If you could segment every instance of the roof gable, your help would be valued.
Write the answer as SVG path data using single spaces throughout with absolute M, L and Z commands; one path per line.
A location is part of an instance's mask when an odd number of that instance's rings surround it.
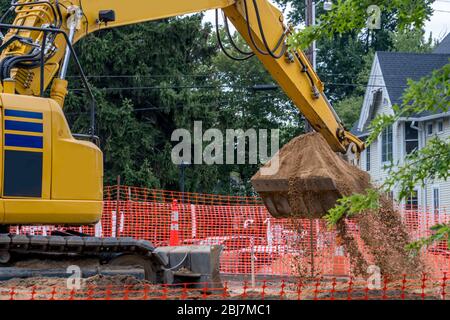
M 367 126 L 375 116 L 378 112 L 383 103 L 382 103 L 385 98 L 389 101 L 389 97 L 386 88 L 386 86 L 381 68 L 379 62 L 378 57 L 378 53 L 376 53 L 373 62 L 365 95 L 364 100 L 359 119 L 352 130 L 355 134 L 360 135 L 367 131 Z
M 416 81 L 427 75 L 431 74 L 433 70 L 439 69 L 449 62 L 450 54 L 427 54 L 409 53 L 387 52 L 377 52 L 377 55 L 391 103 L 394 104 L 401 104 L 403 92 L 407 87 L 407 80 L 410 79 Z
M 433 53 L 438 54 L 450 54 L 450 32 L 437 46 L 433 51 Z

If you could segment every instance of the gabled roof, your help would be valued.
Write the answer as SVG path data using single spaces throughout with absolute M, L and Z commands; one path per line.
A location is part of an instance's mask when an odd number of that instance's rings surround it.
M 450 32 L 439 44 L 433 51 L 433 53 L 438 54 L 450 54 Z
M 379 61 L 386 87 L 390 100 L 393 105 L 402 103 L 402 95 L 407 86 L 407 79 L 417 80 L 432 73 L 432 71 L 442 67 L 449 62 L 450 54 L 428 54 L 410 53 L 388 52 L 377 52 L 377 56 Z
M 374 106 L 368 104 L 367 99 L 371 100 L 375 99 L 372 83 L 376 77 L 373 75 L 374 67 L 378 65 L 381 72 L 383 86 L 392 105 L 396 104 L 401 105 L 402 101 L 402 96 L 405 90 L 408 86 L 406 81 L 409 79 L 416 81 L 430 74 L 435 70 L 439 69 L 450 62 L 450 54 L 434 54 L 410 53 L 388 52 L 376 52 L 375 60 L 372 67 L 371 76 L 369 79 L 369 87 L 367 88 L 365 102 L 361 111 L 360 119 L 351 130 L 354 134 L 360 137 L 364 136 L 368 134 L 367 119 L 374 110 L 371 111 L 369 108 L 375 107 L 374 101 L 370 103 Z M 421 118 L 431 115 L 431 112 L 427 111 L 413 116 Z M 439 110 L 433 114 L 440 114 Z M 371 94 L 371 98 L 367 98 Z

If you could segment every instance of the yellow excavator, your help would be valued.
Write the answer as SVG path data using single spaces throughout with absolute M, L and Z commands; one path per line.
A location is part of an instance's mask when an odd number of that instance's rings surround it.
M 222 10 L 226 20 L 231 22 L 258 58 L 316 131 L 322 135 L 333 151 L 343 153 L 350 151 L 358 155 L 364 148 L 364 143 L 345 129 L 324 94 L 324 86 L 302 51 L 287 47 L 286 40 L 293 29 L 284 25 L 282 13 L 267 0 L 170 0 L 166 1 L 146 0 L 15 0 L 3 17 L 0 26 L 2 44 L 0 48 L 0 107 L 1 111 L 0 160 L 0 225 L 3 229 L 0 238 L 0 263 L 7 264 L 16 256 L 31 254 L 55 256 L 72 255 L 101 257 L 107 263 L 132 264 L 137 262 L 146 264 L 146 277 L 154 281 L 172 282 L 176 278 L 190 277 L 202 281 L 209 281 L 217 275 L 219 250 L 211 247 L 154 248 L 150 243 L 127 238 L 96 238 L 70 232 L 47 236 L 11 235 L 7 232 L 9 225 L 88 225 L 97 223 L 102 216 L 103 184 L 103 161 L 95 133 L 95 102 L 91 108 L 91 127 L 89 135 L 72 134 L 64 114 L 64 103 L 68 90 L 67 72 L 70 59 L 76 64 L 87 92 L 92 93 L 73 46 L 85 36 L 96 31 L 213 9 Z M 12 16 L 13 23 L 5 24 L 3 19 Z M 44 96 L 50 87 L 49 97 Z

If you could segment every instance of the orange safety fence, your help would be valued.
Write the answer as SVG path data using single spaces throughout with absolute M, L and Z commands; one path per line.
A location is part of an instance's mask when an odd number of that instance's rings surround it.
M 249 281 L 224 281 L 221 287 L 208 288 L 208 283 L 203 283 L 201 288 L 193 288 L 191 284 L 187 283 L 179 285 L 155 285 L 143 282 L 124 285 L 83 285 L 77 289 L 70 289 L 66 286 L 60 285 L 49 286 L 39 285 L 0 287 L 0 300 L 136 300 L 215 299 L 239 299 L 246 300 L 250 299 L 273 300 L 409 300 L 449 300 L 449 288 L 450 282 L 445 273 L 442 278 L 431 278 L 425 274 L 412 277 L 404 276 L 395 281 L 385 278 L 381 278 L 376 282 L 350 278 L 319 278 L 307 280 L 297 278 L 260 280 L 252 285 Z
M 224 249 L 221 258 L 221 272 L 225 274 L 245 274 L 291 276 L 309 275 L 313 277 L 322 276 L 351 276 L 349 260 L 344 248 L 336 241 L 336 232 L 327 228 L 324 220 L 292 219 L 276 219 L 271 217 L 259 197 L 229 196 L 158 190 L 124 186 L 111 186 L 105 188 L 104 195 L 105 199 L 103 216 L 100 222 L 94 226 L 85 226 L 74 229 L 83 233 L 100 237 L 131 237 L 148 240 L 158 247 L 177 243 L 184 245 L 222 245 Z M 399 208 L 407 230 L 413 240 L 430 235 L 430 227 L 437 223 L 450 223 L 450 214 L 443 209 L 436 212 L 421 209 L 409 210 Z M 422 255 L 433 275 L 438 276 L 450 271 L 450 252 L 444 240 L 423 250 Z M 47 235 L 58 226 L 23 226 L 12 231 L 23 233 Z M 358 225 L 348 220 L 349 230 L 358 238 Z M 178 201 L 176 207 L 177 215 L 174 216 L 174 200 Z

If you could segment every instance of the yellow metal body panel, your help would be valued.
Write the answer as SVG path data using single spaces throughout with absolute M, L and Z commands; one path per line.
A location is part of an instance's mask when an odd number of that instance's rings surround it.
M 33 112 L 38 110 L 43 113 L 43 120 L 36 119 L 18 118 L 16 117 L 4 116 L 4 120 L 18 120 L 23 122 L 42 123 L 43 125 L 43 133 L 20 132 L 20 134 L 28 136 L 42 136 L 44 144 L 43 149 L 43 160 L 42 183 L 42 199 L 50 199 L 50 194 L 52 158 L 51 152 L 52 148 L 51 129 L 51 115 L 49 103 L 47 99 L 36 99 L 35 97 L 14 95 L 10 94 L 2 94 L 0 97 L 0 102 L 3 109 L 27 111 Z M 3 158 L 6 150 L 36 152 L 40 152 L 40 150 L 31 148 L 5 146 L 3 143 Z M 6 130 L 2 124 L 2 136 L 13 132 L 9 130 Z M 2 193 L 2 198 L 16 198 L 12 196 L 6 196 Z M 4 177 L 4 173 L 2 169 L 2 177 Z
M 65 118 L 59 106 L 52 100 L 48 100 L 52 102 L 52 127 L 53 141 L 52 186 L 51 190 L 52 194 L 52 199 L 61 200 L 103 200 L 103 159 L 100 150 L 93 144 L 89 142 L 75 140 L 72 136 Z
M 5 140 L 1 141 L 3 148 L 0 184 L 2 189 L 2 195 L 0 202 L 1 223 L 8 224 L 92 224 L 101 219 L 103 194 L 103 159 L 101 151 L 92 143 L 74 139 L 60 106 L 53 99 L 48 99 L 8 94 L 1 94 L 0 99 L 2 119 L 1 123 L 2 133 L 2 139 L 8 135 L 27 139 L 28 137 L 42 139 L 42 146 L 9 145 Z M 20 152 L 25 155 L 36 154 L 42 154 L 42 166 L 41 193 L 35 196 L 13 195 L 5 193 L 6 176 L 4 171 L 5 155 L 7 151 Z M 42 132 L 26 132 L 29 124 L 33 126 L 42 127 Z M 22 130 L 6 128 L 6 121 L 22 126 Z M 31 182 L 25 176 L 19 188 L 28 189 Z M 42 115 L 42 119 L 26 118 L 27 114 L 37 113 Z M 19 183 L 14 180 L 14 186 Z
M 101 217 L 102 209 L 102 201 L 49 200 L 33 199 L 0 199 L 0 206 L 4 207 L 4 211 L 7 212 L 2 222 L 4 224 L 14 225 L 21 224 L 27 225 L 34 224 L 80 225 L 85 225 L 97 223 Z

